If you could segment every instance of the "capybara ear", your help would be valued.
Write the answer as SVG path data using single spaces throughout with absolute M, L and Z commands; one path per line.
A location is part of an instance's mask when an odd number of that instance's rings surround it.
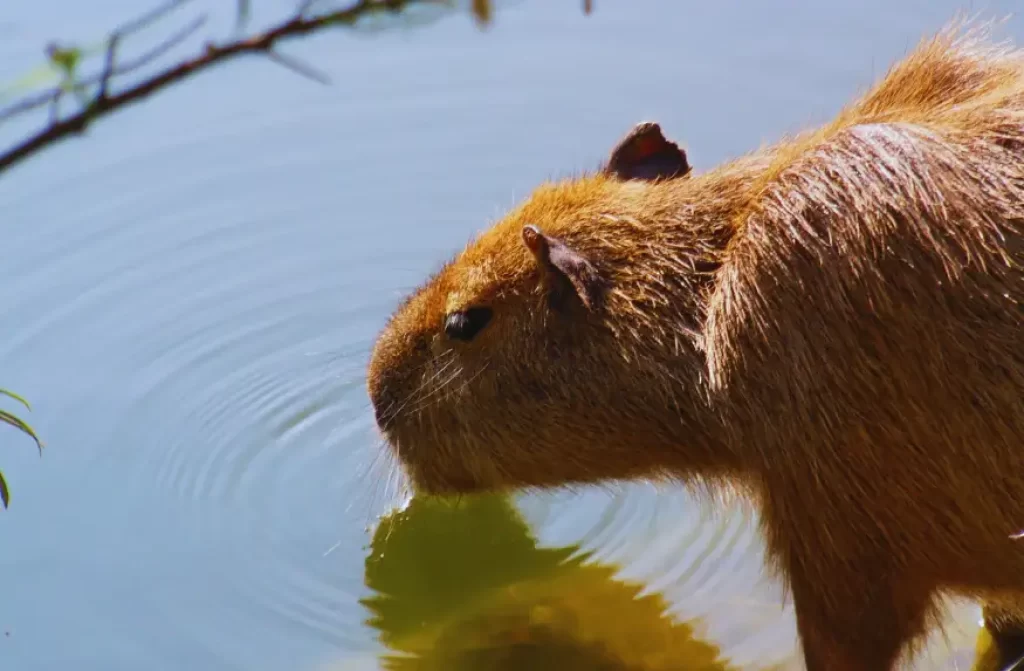
M 549 298 L 554 306 L 563 305 L 565 289 L 569 289 L 588 310 L 595 309 L 601 301 L 603 288 L 602 278 L 592 263 L 585 257 L 560 240 L 544 234 L 538 226 L 530 224 L 523 227 L 522 236 L 525 245 L 531 252 L 551 282 Z
M 676 144 L 666 139 L 659 124 L 655 122 L 643 122 L 634 126 L 624 138 L 613 148 L 608 161 L 603 170 L 605 174 L 626 180 L 634 179 L 651 181 L 657 179 L 669 179 L 688 175 L 691 170 L 685 151 Z

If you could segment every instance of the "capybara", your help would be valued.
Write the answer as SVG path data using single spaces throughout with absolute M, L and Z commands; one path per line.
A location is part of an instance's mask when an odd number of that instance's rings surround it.
M 1009 659 L 1023 624 L 1024 542 L 1012 538 L 1024 525 L 1024 53 L 992 40 L 985 27 L 953 25 L 923 41 L 829 123 L 699 173 L 656 123 L 639 124 L 616 145 L 600 170 L 542 185 L 504 218 L 483 232 L 399 306 L 376 343 L 368 370 L 368 389 L 381 432 L 416 488 L 429 493 L 462 493 L 638 479 L 675 479 L 698 487 L 731 487 L 757 502 L 768 555 L 789 589 L 806 666 L 811 671 L 879 671 L 895 668 L 935 624 L 938 594 L 975 597 L 985 604 L 986 622 Z

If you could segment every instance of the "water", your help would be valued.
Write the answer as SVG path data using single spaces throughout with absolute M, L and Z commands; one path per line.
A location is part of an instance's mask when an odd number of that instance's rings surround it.
M 101 122 L 85 136 L 52 148 L 0 179 L 3 338 L 1 383 L 33 401 L 31 420 L 48 444 L 41 460 L 27 440 L 6 430 L 0 462 L 12 488 L 12 508 L 0 514 L 0 668 L 27 671 L 74 668 L 92 671 L 197 669 L 306 670 L 376 669 L 387 638 L 368 624 L 366 561 L 374 520 L 397 501 L 378 448 L 362 380 L 368 347 L 397 300 L 446 257 L 542 179 L 597 165 L 623 131 L 640 119 L 658 119 L 701 170 L 781 134 L 827 118 L 916 41 L 961 10 L 1003 14 L 1015 8 L 1011 0 L 970 5 L 950 0 L 710 2 L 599 0 L 588 18 L 576 0 L 524 0 L 505 5 L 485 32 L 464 14 L 372 34 L 335 31 L 283 47 L 331 76 L 333 87 L 318 86 L 266 60 L 237 60 Z M 622 564 L 621 577 L 642 581 L 737 668 L 797 668 L 791 612 L 780 607 L 778 586 L 761 574 L 762 548 L 744 509 L 700 507 L 683 492 L 636 486 L 525 498 L 515 503 L 544 548 L 579 544 L 601 562 Z M 94 43 L 109 28 L 141 11 L 139 2 L 107 1 L 9 5 L 0 20 L 0 81 L 12 81 L 40 63 L 42 45 L 54 38 Z M 968 668 L 978 610 L 969 604 L 956 609 L 948 646 L 938 643 L 932 668 Z M 442 552 L 436 567 L 460 561 L 472 572 L 480 538 L 469 533 L 435 548 L 426 535 L 413 552 Z M 223 35 L 231 29 L 230 7 L 210 2 L 187 11 L 212 13 L 207 30 Z M 388 567 L 379 571 L 416 590 L 438 575 Z M 289 2 L 254 2 L 256 27 L 289 11 Z M 1013 17 L 1003 33 L 1024 41 L 1024 19 Z M 6 142 L 26 127 L 15 123 L 0 130 Z M 530 589 L 558 591 L 558 580 Z

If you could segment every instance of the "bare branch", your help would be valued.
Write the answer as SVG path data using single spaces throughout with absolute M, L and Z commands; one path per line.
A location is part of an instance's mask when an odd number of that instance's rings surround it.
M 53 112 L 49 125 L 0 155 L 0 173 L 39 151 L 61 140 L 81 133 L 94 121 L 118 109 L 142 100 L 153 93 L 225 61 L 245 55 L 263 55 L 318 82 L 327 83 L 325 76 L 273 50 L 279 42 L 337 26 L 351 26 L 364 17 L 379 13 L 397 13 L 415 5 L 437 5 L 452 6 L 451 0 L 360 0 L 348 8 L 307 17 L 302 14 L 310 3 L 303 2 L 295 14 L 266 31 L 220 45 L 209 43 L 203 53 L 156 74 L 113 95 L 109 94 L 109 80 L 114 76 L 124 74 L 152 61 L 194 33 L 205 22 L 205 17 L 199 18 L 143 56 L 122 67 L 115 66 L 111 48 L 111 63 L 98 76 L 76 83 L 76 87 L 99 84 L 102 95 L 96 95 L 89 104 L 65 119 Z M 55 111 L 62 93 L 58 88 L 24 100 L 0 112 L 0 121 L 47 104 Z M 191 0 L 174 0 L 117 30 L 114 35 L 121 36 L 144 27 Z

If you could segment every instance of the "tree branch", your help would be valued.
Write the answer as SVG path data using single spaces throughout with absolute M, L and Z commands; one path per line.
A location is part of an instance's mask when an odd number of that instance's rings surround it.
M 98 90 L 89 103 L 67 118 L 60 118 L 57 108 L 64 89 L 56 88 L 18 102 L 0 112 L 0 122 L 44 105 L 51 105 L 51 121 L 46 127 L 0 154 L 0 173 L 41 150 L 63 139 L 83 133 L 94 121 L 119 109 L 141 100 L 158 91 L 220 63 L 245 55 L 263 55 L 318 82 L 327 83 L 326 77 L 293 58 L 284 56 L 274 49 L 280 42 L 336 26 L 350 26 L 366 16 L 379 13 L 397 13 L 415 5 L 451 5 L 450 0 L 360 0 L 349 8 L 306 17 L 310 2 L 305 2 L 287 19 L 266 31 L 220 45 L 209 43 L 202 54 L 180 63 L 116 93 L 110 93 L 111 78 L 140 68 L 182 42 L 197 31 L 207 19 L 203 15 L 147 53 L 125 66 L 118 66 L 116 62 L 116 46 L 123 36 L 149 25 L 159 18 L 186 4 L 190 0 L 173 0 L 115 31 L 108 40 L 104 67 L 98 75 L 74 84 L 76 89 L 98 86 Z M 240 12 L 247 3 L 239 2 Z

